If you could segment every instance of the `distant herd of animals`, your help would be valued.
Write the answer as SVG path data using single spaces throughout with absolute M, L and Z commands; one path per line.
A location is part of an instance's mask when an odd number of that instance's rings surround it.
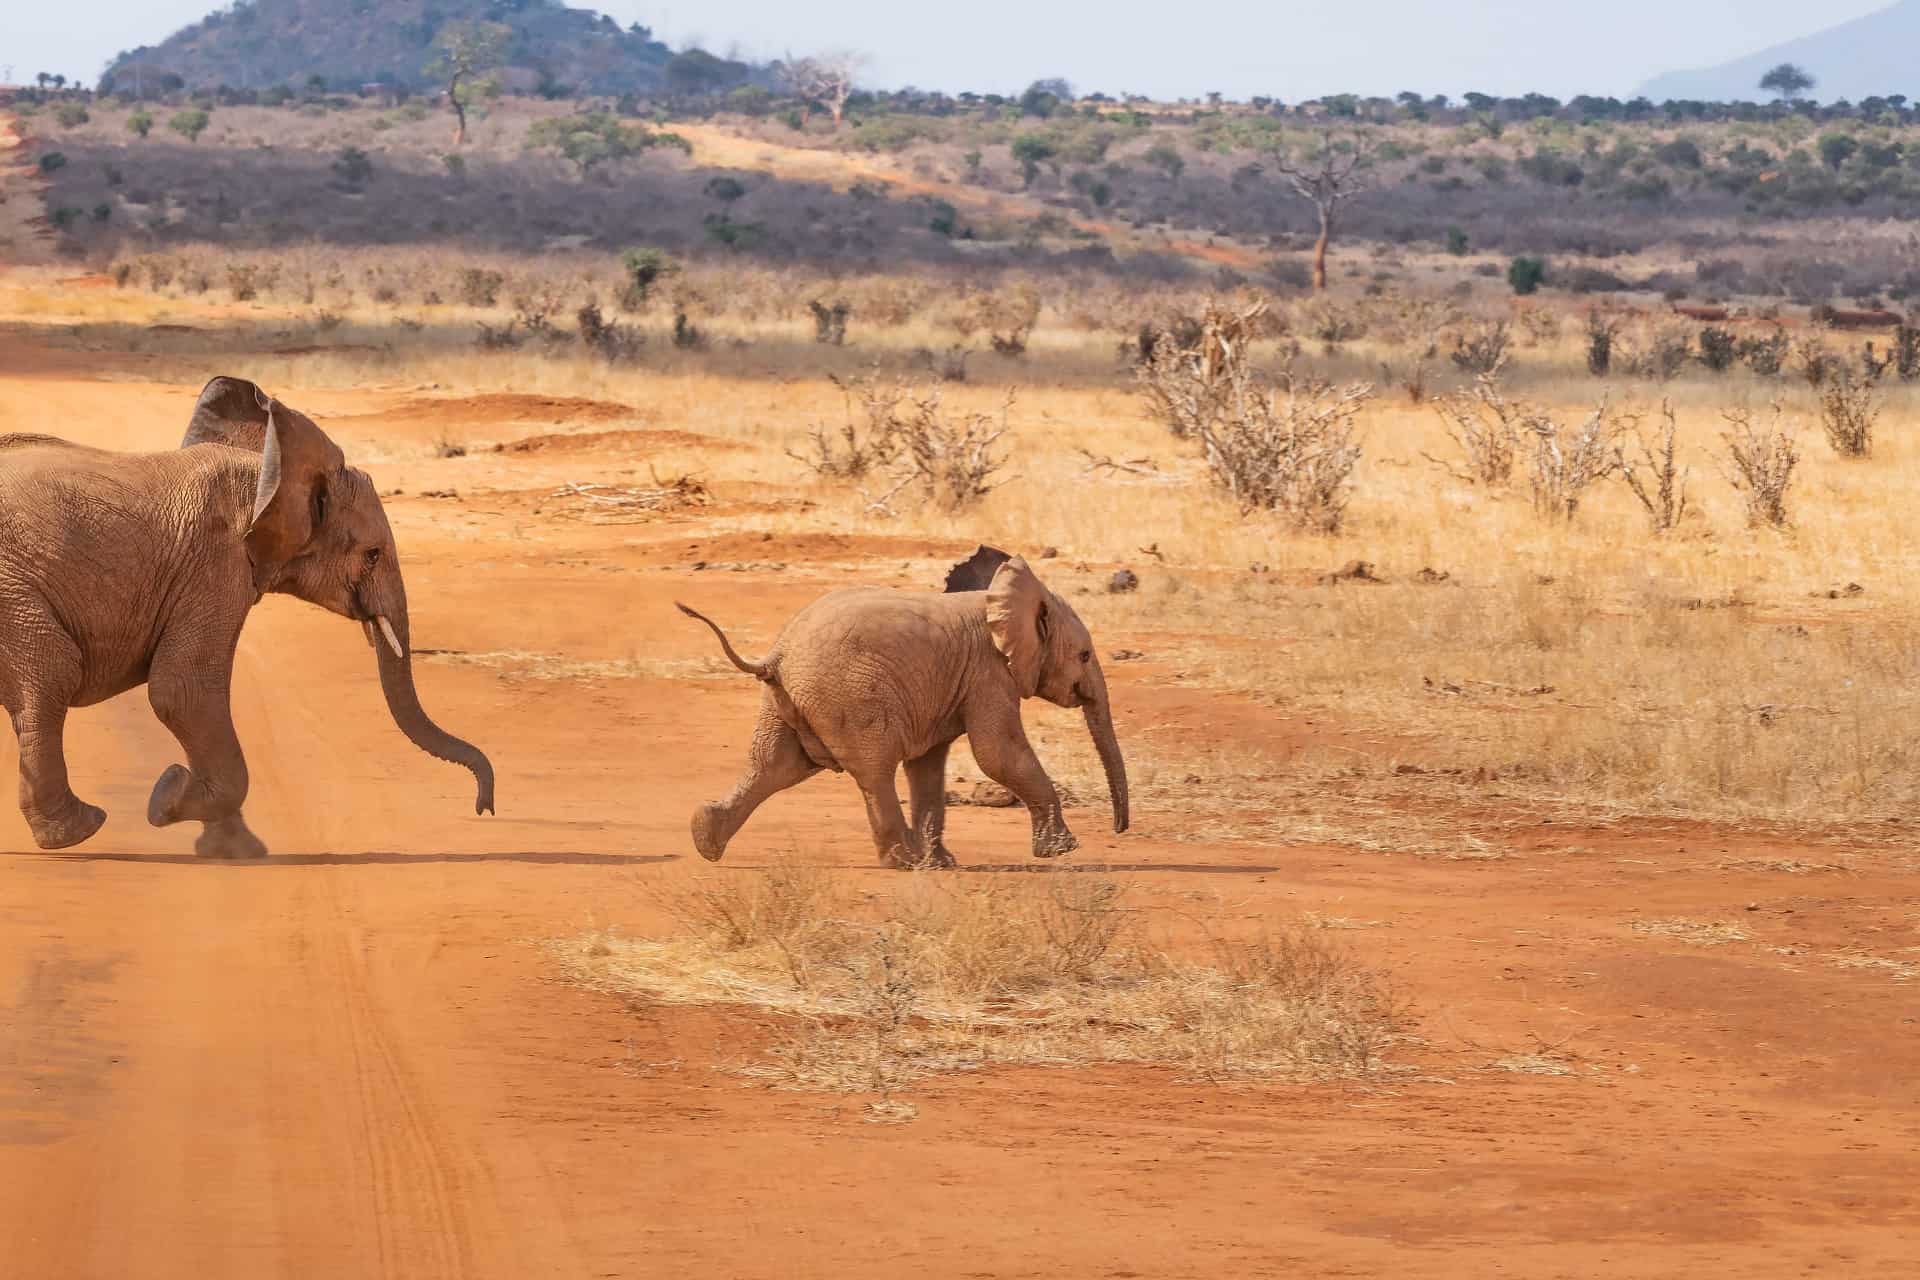
M 41 849 L 65 849 L 93 837 L 107 817 L 70 788 L 63 736 L 68 713 L 145 685 L 153 711 L 187 758 L 161 772 L 147 804 L 151 824 L 202 823 L 194 848 L 205 858 L 259 858 L 268 851 L 242 817 L 250 778 L 229 705 L 235 652 L 249 612 L 267 592 L 292 595 L 362 624 L 395 725 L 422 751 L 474 774 L 476 814 L 494 811 L 494 769 L 482 750 L 436 725 L 415 694 L 408 602 L 392 531 L 373 483 L 311 419 L 241 378 L 215 377 L 199 395 L 179 450 L 155 455 L 110 452 L 40 435 L 0 435 L 0 698 L 19 742 L 20 809 Z M 1025 737 L 1020 702 L 1035 697 L 1082 712 L 1109 783 L 1115 832 L 1128 828 L 1128 784 L 1103 673 L 1088 628 L 1021 558 L 984 546 L 949 572 L 943 592 L 858 588 L 832 591 L 794 615 L 759 662 L 740 657 L 717 624 L 681 604 L 680 609 L 712 628 L 730 662 L 765 686 L 744 772 L 727 799 L 701 806 L 692 819 L 693 845 L 714 861 L 762 801 L 825 769 L 849 773 L 860 788 L 880 861 L 897 868 L 953 867 L 944 837 L 946 756 L 963 733 L 980 768 L 1027 806 L 1035 857 L 1059 856 L 1076 848 L 1057 790 Z M 904 764 L 911 812 L 903 813 L 894 779 Z

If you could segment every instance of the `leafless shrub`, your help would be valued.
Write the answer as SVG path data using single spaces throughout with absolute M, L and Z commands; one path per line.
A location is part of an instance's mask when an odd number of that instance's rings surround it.
M 835 346 L 844 345 L 848 320 L 852 312 L 851 304 L 844 300 L 837 300 L 829 306 L 816 299 L 809 302 L 807 306 L 815 324 L 815 342 Z
M 1632 424 L 1638 453 L 1630 457 L 1623 447 L 1616 446 L 1615 466 L 1624 481 L 1645 510 L 1655 533 L 1663 533 L 1677 527 L 1689 509 L 1685 486 L 1689 470 L 1678 465 L 1676 458 L 1677 423 L 1670 402 L 1663 400 L 1660 409 L 1662 426 L 1652 441 L 1641 431 L 1638 422 Z
M 1380 385 L 1390 387 L 1398 387 L 1412 404 L 1421 404 L 1429 399 L 1430 352 L 1410 357 L 1403 362 L 1381 360 L 1380 369 Z
M 1787 364 L 1792 348 L 1791 340 L 1784 330 L 1776 329 L 1765 337 L 1741 339 L 1737 349 L 1738 358 L 1756 375 L 1762 377 L 1778 377 Z
M 1825 385 L 1829 378 L 1840 366 L 1840 361 L 1821 339 L 1809 337 L 1792 344 L 1792 358 L 1799 374 L 1809 387 L 1817 389 Z
M 1799 456 L 1793 428 L 1785 424 L 1780 406 L 1774 403 L 1767 423 L 1756 427 L 1751 410 L 1732 410 L 1723 415 L 1730 428 L 1722 436 L 1728 451 L 1724 470 L 1730 483 L 1744 496 L 1749 525 L 1782 528 L 1788 524 L 1787 494 Z
M 1843 365 L 1838 365 L 1819 389 L 1818 398 L 1821 423 L 1829 443 L 1838 455 L 1848 458 L 1865 458 L 1871 454 L 1874 430 L 1883 405 L 1877 377 L 1869 373 L 1856 373 Z
M 968 380 L 967 362 L 973 351 L 962 344 L 955 343 L 939 353 L 927 348 L 920 348 L 915 353 L 917 361 L 930 373 L 942 382 L 962 383 Z
M 1322 298 L 1310 302 L 1302 312 L 1303 329 L 1308 336 L 1320 342 L 1326 355 L 1334 355 L 1344 343 L 1365 336 L 1366 327 L 1359 313 L 1353 309 Z
M 1511 335 L 1508 325 L 1500 320 L 1476 325 L 1454 336 L 1454 343 L 1450 358 L 1455 367 L 1476 377 L 1495 373 L 1506 363 L 1511 343 Z
M 863 376 L 844 379 L 834 375 L 830 379 L 842 393 L 846 418 L 836 430 L 817 423 L 809 430 L 809 448 L 803 454 L 789 449 L 787 454 L 823 477 L 858 480 L 891 462 L 901 449 L 901 425 L 896 411 L 910 397 L 912 388 L 903 383 L 885 381 L 876 369 Z
M 709 344 L 706 333 L 695 324 L 684 310 L 676 310 L 672 321 L 671 340 L 674 347 L 684 350 L 702 350 Z
M 1591 414 L 1577 426 L 1562 426 L 1538 409 L 1528 409 L 1520 423 L 1530 445 L 1530 491 L 1535 510 L 1545 517 L 1572 521 L 1586 490 L 1614 470 L 1617 457 L 1616 440 L 1621 429 L 1604 398 Z
M 890 514 L 898 496 L 914 491 L 924 501 L 951 511 L 963 509 L 997 488 L 1009 456 L 1000 444 L 1014 396 L 1009 391 L 998 416 L 980 413 L 953 413 L 944 408 L 939 389 L 920 391 L 906 382 L 884 379 L 878 370 L 853 379 L 832 378 L 846 402 L 845 421 L 835 430 L 819 424 L 810 429 L 808 449 L 787 454 L 821 476 L 848 481 L 877 475 L 890 484 L 880 495 L 868 499 L 871 509 Z
M 1435 402 L 1446 431 L 1464 457 L 1464 466 L 1422 454 L 1455 478 L 1471 484 L 1504 485 L 1511 477 L 1527 416 L 1524 406 L 1506 398 L 1498 383 L 1498 366 L 1478 375 L 1471 386 L 1461 388 Z
M 1356 437 L 1357 416 L 1376 391 L 1369 383 L 1337 386 L 1285 372 L 1273 386 L 1259 386 L 1242 363 L 1233 367 L 1225 411 L 1196 429 L 1204 457 L 1216 481 L 1246 513 L 1256 510 L 1276 511 L 1301 528 L 1327 533 L 1337 532 L 1350 496 L 1350 479 L 1363 451 Z
M 894 487 L 871 503 L 876 510 L 889 511 L 892 498 L 905 491 L 918 490 L 924 500 L 951 512 L 971 506 L 1006 481 L 1000 475 L 1010 457 L 998 444 L 1007 431 L 1007 419 L 1014 397 L 1008 390 L 998 416 L 984 413 L 948 414 L 942 407 L 940 390 L 934 389 L 908 397 L 909 412 L 895 420 L 899 447 L 891 465 L 897 479 Z
M 1604 318 L 1597 309 L 1589 311 L 1586 321 L 1587 348 L 1586 353 L 1587 364 L 1590 374 L 1596 377 L 1605 377 L 1611 374 L 1614 344 L 1619 328 L 1619 321 Z
M 645 335 L 637 330 L 607 318 L 595 301 L 588 301 L 576 314 L 579 337 L 584 345 L 610 363 L 625 363 L 638 359 L 645 343 Z
M 1692 332 L 1685 323 L 1671 322 L 1654 325 L 1635 333 L 1625 341 L 1616 336 L 1613 346 L 1613 370 L 1626 376 L 1664 382 L 1672 380 L 1684 369 L 1692 355 Z
M 1179 317 L 1163 326 L 1143 328 L 1139 338 L 1140 358 L 1135 367 L 1136 381 L 1155 415 L 1180 439 L 1196 436 L 1219 416 L 1230 397 L 1235 370 L 1245 370 L 1257 324 L 1268 308 L 1264 300 L 1256 300 L 1234 309 L 1211 299 L 1198 316 Z

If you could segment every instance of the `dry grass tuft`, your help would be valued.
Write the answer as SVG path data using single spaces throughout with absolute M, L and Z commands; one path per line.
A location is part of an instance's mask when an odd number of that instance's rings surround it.
M 599 933 L 559 949 L 574 978 L 633 997 L 668 1003 L 733 1004 L 773 1010 L 792 1020 L 763 1057 L 740 1070 L 782 1088 L 889 1093 L 928 1074 L 1003 1064 L 1063 1066 L 1137 1063 L 1169 1066 L 1192 1078 L 1358 1079 L 1381 1070 L 1385 1051 L 1410 1026 L 1410 1011 L 1379 975 L 1311 925 L 1277 926 L 1255 937 L 1214 940 L 1199 958 L 1173 954 L 1143 937 L 1120 883 L 1068 870 L 970 880 L 914 876 L 889 893 L 857 900 L 820 869 L 786 859 L 761 872 L 714 873 L 666 898 L 680 930 L 668 939 L 635 939 Z
M 1654 936 L 1671 938 L 1694 945 L 1713 946 L 1749 940 L 1749 935 L 1738 925 L 1728 922 L 1705 922 L 1679 918 L 1635 920 L 1631 926 L 1635 932 Z

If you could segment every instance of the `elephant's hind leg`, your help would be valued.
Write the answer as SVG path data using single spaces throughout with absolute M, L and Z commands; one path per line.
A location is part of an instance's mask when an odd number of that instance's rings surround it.
M 905 769 L 909 784 L 912 824 L 924 847 L 929 867 L 951 868 L 957 865 L 954 857 L 944 844 L 944 825 L 946 813 L 945 785 L 949 743 L 942 743 L 918 758 L 906 762 Z
M 854 773 L 862 791 L 878 855 L 883 865 L 899 869 L 916 869 L 933 865 L 928 849 L 917 832 L 910 828 L 900 805 L 895 785 L 895 765 L 881 770 L 862 771 Z
M 694 814 L 691 825 L 694 847 L 709 861 L 719 861 L 730 841 L 761 803 L 769 797 L 812 776 L 821 769 L 806 753 L 795 730 L 778 716 L 770 698 L 763 702 L 750 750 L 748 767 L 727 799 L 702 805 Z
M 64 724 L 68 709 L 64 700 L 51 704 L 31 695 L 12 719 L 19 746 L 20 805 L 38 847 L 50 850 L 68 848 L 89 839 L 105 823 L 105 811 L 82 801 L 71 791 L 64 754 Z

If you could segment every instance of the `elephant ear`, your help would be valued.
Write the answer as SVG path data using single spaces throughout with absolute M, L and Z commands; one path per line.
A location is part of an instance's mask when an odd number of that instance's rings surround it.
M 244 379 L 220 376 L 210 380 L 201 393 L 181 447 L 185 448 L 205 443 L 214 443 L 259 452 L 264 450 L 268 399 L 256 384 Z
M 182 446 L 214 443 L 261 453 L 261 463 L 249 528 L 245 539 L 257 586 L 264 590 L 277 571 L 311 542 L 327 515 L 330 482 L 344 471 L 344 454 L 310 418 L 268 396 L 256 384 L 240 378 L 216 377 L 203 390 Z
M 996 570 L 987 589 L 986 620 L 994 645 L 1006 658 L 1021 697 L 1034 697 L 1039 687 L 1053 622 L 1051 595 L 1021 557 L 1010 557 Z
M 347 494 L 329 494 L 331 481 L 344 475 L 345 461 L 342 451 L 308 417 L 276 401 L 268 401 L 264 445 L 251 526 L 245 538 L 258 582 L 263 582 L 311 542 L 325 520 L 331 497 L 346 498 Z
M 948 573 L 943 591 L 949 593 L 987 590 L 997 570 L 1011 558 L 1009 553 L 981 544 L 969 558 L 955 564 Z

